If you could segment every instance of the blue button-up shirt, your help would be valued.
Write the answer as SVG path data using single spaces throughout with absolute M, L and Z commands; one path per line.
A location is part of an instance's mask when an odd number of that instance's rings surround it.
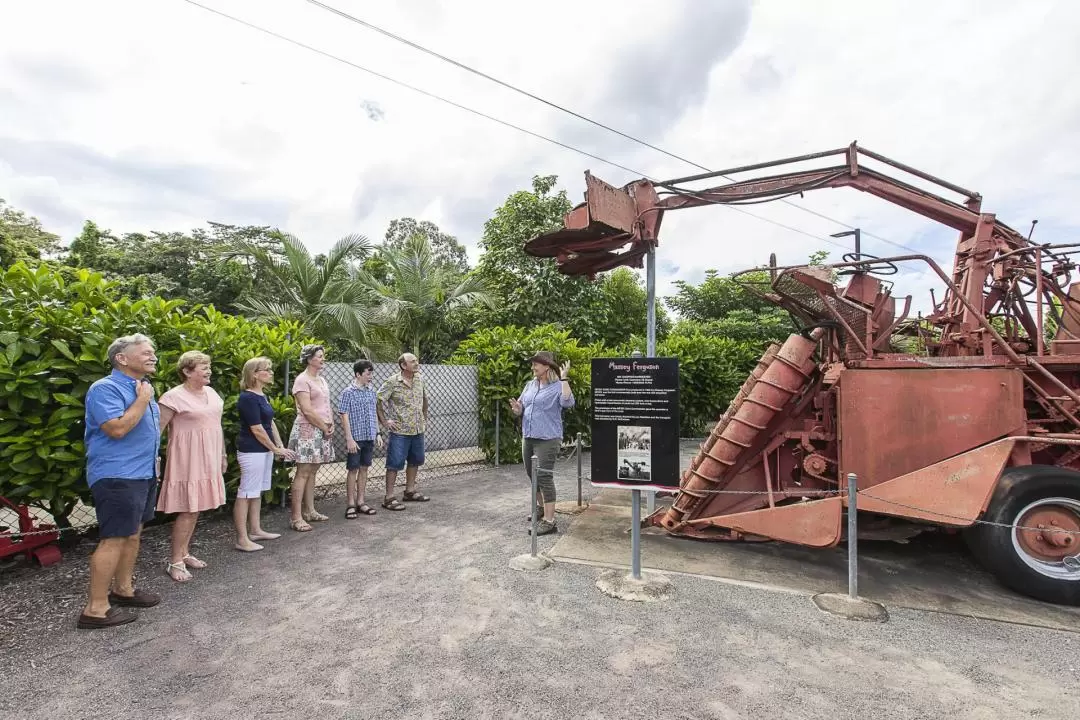
M 140 421 L 121 439 L 110 438 L 101 428 L 104 423 L 121 417 L 137 398 L 137 380 L 114 369 L 111 374 L 93 383 L 87 392 L 85 399 L 85 428 L 84 439 L 87 462 L 87 480 L 90 485 L 103 478 L 140 479 L 156 479 L 156 462 L 160 445 L 159 407 L 155 399 L 151 399 Z
M 562 395 L 561 382 L 549 383 L 543 386 L 534 378 L 528 382 L 518 399 L 523 404 L 522 417 L 522 427 L 523 437 L 540 440 L 563 439 L 563 427 L 562 410 L 575 406 L 575 399 L 572 393 L 565 399 Z
M 348 416 L 352 439 L 358 442 L 375 440 L 378 432 L 378 426 L 376 408 L 376 391 L 369 385 L 361 387 L 354 383 L 343 390 L 338 401 L 338 412 Z

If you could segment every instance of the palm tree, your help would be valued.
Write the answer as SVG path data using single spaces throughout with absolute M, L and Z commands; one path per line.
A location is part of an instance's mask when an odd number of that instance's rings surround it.
M 288 319 L 301 321 L 306 332 L 327 342 L 342 341 L 369 356 L 391 352 L 397 341 L 393 326 L 395 318 L 374 286 L 374 281 L 356 264 L 371 253 L 372 245 L 363 235 L 347 235 L 336 242 L 326 255 L 313 258 L 304 244 L 292 234 L 278 233 L 282 251 L 275 254 L 262 245 L 242 240 L 233 241 L 224 258 L 246 258 L 272 279 L 272 287 L 260 288 L 260 295 L 237 301 L 238 308 L 254 317 L 273 320 Z
M 449 273 L 448 269 L 437 262 L 427 236 L 415 233 L 399 248 L 384 248 L 383 257 L 388 267 L 389 283 L 383 283 L 372 279 L 372 287 L 385 301 L 387 310 L 394 318 L 398 332 L 411 352 L 419 357 L 421 343 L 430 339 L 444 326 L 449 312 L 479 304 L 494 308 L 495 301 L 478 276 L 470 272 L 454 286 L 450 286 L 455 279 Z

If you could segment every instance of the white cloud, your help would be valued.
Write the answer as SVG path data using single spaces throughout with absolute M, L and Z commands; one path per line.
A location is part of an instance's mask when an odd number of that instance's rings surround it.
M 985 194 L 984 208 L 1024 231 L 1037 216 L 1041 240 L 1075 240 L 1080 148 L 1080 89 L 1070 75 L 1080 63 L 1080 5 L 1063 0 L 928 2 L 671 2 L 564 2 L 527 6 L 489 1 L 382 4 L 329 0 L 336 7 L 711 168 L 719 168 L 843 146 L 852 141 Z M 317 252 L 350 231 L 380 238 L 391 218 L 407 215 L 430 219 L 466 242 L 473 260 L 483 221 L 510 192 L 527 187 L 533 174 L 557 174 L 575 202 L 581 198 L 585 168 L 616 184 L 632 175 L 477 117 L 181 2 L 46 0 L 7 7 L 0 38 L 0 194 L 69 238 L 87 218 L 113 230 L 182 229 L 213 221 L 278 224 L 301 236 Z M 207 4 L 348 60 L 659 178 L 690 174 L 692 167 L 599 130 L 300 1 L 204 0 Z M 765 262 L 773 250 L 783 263 L 800 261 L 826 243 L 722 208 L 704 208 L 668 214 L 661 237 L 659 291 L 665 295 L 676 278 L 699 280 L 707 267 L 727 271 Z M 954 234 L 910 213 L 850 190 L 810 192 L 799 204 L 902 244 L 926 250 L 949 269 Z M 844 228 L 786 205 L 773 203 L 749 211 L 821 237 Z M 926 276 L 897 276 L 897 291 L 926 295 Z M 887 255 L 899 250 L 866 236 L 865 251 Z

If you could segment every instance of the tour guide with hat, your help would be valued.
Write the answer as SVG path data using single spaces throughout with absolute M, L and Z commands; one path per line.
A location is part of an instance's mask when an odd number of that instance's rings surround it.
M 513 414 L 522 418 L 522 453 L 527 477 L 532 477 L 531 457 L 537 455 L 537 502 L 544 518 L 537 526 L 537 535 L 545 535 L 556 531 L 555 516 L 556 490 L 554 480 L 554 466 L 563 437 L 563 410 L 575 406 L 575 399 L 568 380 L 570 364 L 568 360 L 560 366 L 551 352 L 539 351 L 529 359 L 534 377 L 525 386 L 519 398 L 509 400 Z

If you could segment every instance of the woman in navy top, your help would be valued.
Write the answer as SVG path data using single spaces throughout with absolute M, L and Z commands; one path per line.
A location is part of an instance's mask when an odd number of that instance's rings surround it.
M 263 392 L 263 387 L 273 381 L 273 365 L 269 358 L 257 357 L 247 361 L 242 369 L 241 384 L 242 389 L 237 401 L 237 410 L 240 417 L 240 427 L 237 443 L 237 458 L 241 471 L 241 478 L 234 510 L 234 521 L 237 537 L 235 549 L 249 552 L 263 549 L 255 540 L 268 540 L 278 538 L 281 534 L 265 532 L 260 526 L 261 494 L 270 489 L 275 456 L 294 461 L 296 455 L 283 445 L 274 420 L 274 412 Z
M 534 377 L 526 385 L 518 399 L 512 399 L 510 403 L 512 412 L 522 419 L 522 453 L 526 472 L 531 479 L 532 466 L 531 459 L 535 453 L 537 460 L 537 512 L 542 510 L 543 520 L 537 524 L 537 535 L 545 535 L 556 531 L 555 516 L 556 490 L 554 480 L 554 467 L 564 434 L 562 412 L 575 405 L 575 399 L 568 381 L 569 361 L 558 365 L 552 352 L 540 351 L 530 358 Z

